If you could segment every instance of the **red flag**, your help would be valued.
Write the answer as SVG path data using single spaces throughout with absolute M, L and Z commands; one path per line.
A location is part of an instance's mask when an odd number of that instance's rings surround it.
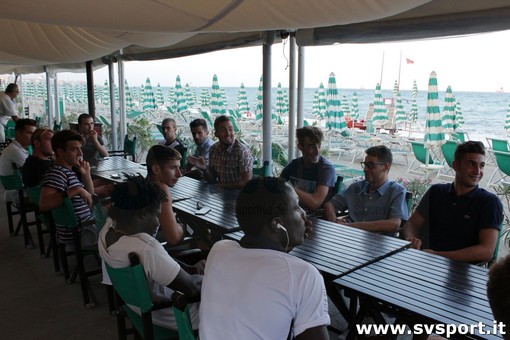
M 409 64 L 414 64 L 414 61 L 410 59 L 406 58 L 406 63 Z

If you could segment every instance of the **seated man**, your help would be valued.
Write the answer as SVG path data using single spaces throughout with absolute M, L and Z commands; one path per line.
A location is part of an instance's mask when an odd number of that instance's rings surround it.
M 365 152 L 366 156 L 362 165 L 364 172 L 365 180 L 356 182 L 351 185 L 344 191 L 334 196 L 324 207 L 325 216 L 327 220 L 349 226 L 394 236 L 403 221 L 408 219 L 407 205 L 405 200 L 406 190 L 402 185 L 388 179 L 389 172 L 391 168 L 393 157 L 390 149 L 382 145 L 368 148 Z M 338 210 L 343 211 L 348 210 L 349 215 L 342 218 L 337 218 L 336 214 Z
M 83 114 L 79 115 L 78 122 L 78 126 L 79 132 L 85 141 L 82 147 L 83 157 L 84 161 L 91 162 L 97 159 L 109 156 L 108 152 L 104 146 L 104 142 L 101 136 L 100 137 L 94 129 L 94 121 L 93 117 L 88 114 Z
M 28 147 L 31 143 L 31 137 L 36 128 L 36 122 L 31 119 L 17 119 L 15 127 L 15 138 L 2 152 L 0 156 L 0 176 L 12 176 L 15 172 L 13 165 L 17 168 L 22 168 L 29 155 Z M 5 192 L 5 199 L 9 201 L 19 201 L 18 192 L 15 190 Z
M 336 177 L 335 170 L 331 162 L 320 155 L 321 144 L 323 140 L 323 134 L 319 127 L 303 127 L 296 130 L 296 137 L 298 141 L 297 147 L 302 153 L 302 157 L 295 159 L 284 168 L 280 176 L 286 180 L 291 182 L 299 198 L 300 204 L 302 207 L 310 211 L 314 211 L 318 209 L 331 198 L 335 185 Z
M 205 161 L 206 167 L 209 163 L 209 152 L 211 147 L 214 143 L 210 137 L 209 139 L 209 133 L 206 120 L 200 118 L 193 120 L 190 124 L 190 128 L 192 135 L 194 141 L 197 147 L 193 155 L 188 156 L 184 174 L 187 176 L 199 179 L 201 178 L 203 174 L 202 171 L 195 167 L 199 157 L 203 157 Z
M 71 130 L 63 130 L 56 133 L 51 140 L 52 148 L 55 154 L 55 162 L 46 173 L 43 179 L 39 204 L 40 211 L 46 211 L 55 208 L 61 205 L 65 197 L 70 197 L 76 217 L 81 222 L 89 221 L 94 219 L 91 209 L 94 189 L 90 173 L 90 167 L 89 163 L 81 159 L 83 155 L 82 150 L 83 139 L 79 133 Z M 89 246 L 97 243 L 97 230 L 95 225 L 85 225 L 81 231 L 81 240 L 82 246 Z M 68 227 L 56 225 L 57 242 L 72 246 L 73 242 L 72 230 Z M 74 166 L 81 176 L 81 182 L 78 178 L 77 175 L 73 170 Z
M 200 337 L 205 340 L 210 339 L 329 339 L 327 328 L 330 322 L 327 297 L 323 279 L 316 268 L 304 261 L 287 253 L 303 242 L 306 230 L 311 225 L 299 205 L 298 198 L 292 187 L 279 178 L 265 177 L 250 180 L 242 190 L 237 199 L 236 208 L 236 216 L 245 235 L 240 242 L 225 240 L 215 242 L 209 254 L 202 289 L 200 313 Z
M 182 156 L 186 149 L 184 145 L 176 137 L 176 121 L 172 118 L 165 118 L 162 122 L 161 126 L 162 128 L 162 133 L 164 138 L 159 144 L 175 148 Z
M 46 128 L 37 128 L 31 136 L 32 154 L 26 160 L 23 166 L 22 175 L 23 182 L 26 187 L 32 187 L 40 184 L 45 173 L 52 166 L 54 153 L 51 146 L 51 140 L 54 134 L 53 130 Z
M 170 245 L 174 245 L 181 241 L 184 235 L 184 228 L 177 220 L 172 208 L 172 197 L 170 187 L 174 186 L 182 175 L 180 168 L 181 155 L 174 148 L 161 145 L 154 145 L 148 151 L 146 159 L 148 178 L 151 182 L 155 183 L 162 190 L 166 193 L 167 199 L 161 203 L 161 209 L 159 214 L 160 230 L 166 240 Z
M 491 260 L 498 237 L 498 231 L 503 220 L 503 210 L 501 202 L 497 196 L 479 187 L 478 183 L 483 177 L 485 162 L 485 149 L 483 143 L 476 141 L 468 141 L 457 146 L 454 157 L 453 166 L 455 173 L 454 183 L 442 184 L 436 184 L 430 187 L 405 226 L 403 234 L 406 239 L 413 242 L 412 247 L 460 261 L 476 263 Z M 423 229 L 428 236 L 424 238 L 420 235 Z
M 233 126 L 229 118 L 225 115 L 221 115 L 216 118 L 214 123 L 215 135 L 219 140 L 211 147 L 209 155 L 209 164 L 207 165 L 205 158 L 201 156 L 195 161 L 195 166 L 204 172 L 206 180 L 211 183 L 217 183 L 221 187 L 229 189 L 240 189 L 251 179 L 252 175 L 253 158 L 248 147 L 235 138 Z
M 16 104 L 15 100 L 19 93 L 19 88 L 17 84 L 11 83 L 7 85 L 7 86 L 4 92 L 0 92 L 0 142 L 5 142 L 5 127 L 10 118 L 15 122 L 19 119 L 17 110 L 16 109 Z
M 111 268 L 121 268 L 130 266 L 129 253 L 135 252 L 138 256 L 147 278 L 147 282 L 153 301 L 170 300 L 173 291 L 180 291 L 191 301 L 198 301 L 203 276 L 186 272 L 166 251 L 163 247 L 153 236 L 157 231 L 159 224 L 158 216 L 161 204 L 167 199 L 164 191 L 157 185 L 140 177 L 130 177 L 127 182 L 116 186 L 111 196 L 112 206 L 108 213 L 109 218 L 100 233 L 98 246 L 101 257 Z M 152 313 L 152 320 L 154 324 L 171 329 L 177 329 L 176 321 L 171 308 L 156 311 Z M 193 329 L 198 329 L 198 304 L 190 304 L 190 313 Z M 193 272 L 197 272 L 197 267 L 186 268 Z M 138 309 L 132 308 L 135 312 L 140 313 Z
M 498 323 L 502 324 L 502 330 L 506 333 L 500 332 L 499 334 L 506 340 L 510 340 L 510 330 L 507 325 L 510 325 L 510 291 L 508 288 L 508 284 L 510 281 L 510 255 L 507 255 L 506 257 L 500 260 L 489 269 L 489 276 L 487 284 L 487 294 L 494 318 Z

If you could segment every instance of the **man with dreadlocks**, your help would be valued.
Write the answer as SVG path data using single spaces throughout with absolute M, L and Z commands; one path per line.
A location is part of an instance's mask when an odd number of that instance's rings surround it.
M 182 268 L 175 260 L 171 258 L 161 244 L 153 237 L 159 226 L 159 216 L 161 204 L 167 200 L 166 194 L 155 184 L 139 176 L 128 178 L 128 182 L 116 186 L 111 196 L 112 205 L 108 213 L 109 218 L 100 233 L 98 246 L 101 257 L 111 268 L 119 268 L 128 267 L 130 263 L 128 255 L 132 252 L 136 253 L 144 270 L 153 301 L 170 300 L 173 291 L 180 291 L 186 296 L 188 301 L 198 301 L 200 294 L 203 275 L 197 275 L 197 267 L 186 266 Z M 167 308 L 152 313 L 153 323 L 166 328 L 177 329 L 175 318 L 171 308 Z M 190 304 L 190 314 L 194 330 L 198 328 L 198 303 Z M 140 313 L 138 309 L 132 308 L 135 312 Z

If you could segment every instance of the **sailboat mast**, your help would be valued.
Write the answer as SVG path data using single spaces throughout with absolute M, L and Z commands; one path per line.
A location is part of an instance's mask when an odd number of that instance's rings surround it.
M 399 69 L 398 75 L 397 88 L 400 92 L 400 79 L 401 73 L 402 57 L 402 51 L 400 51 Z

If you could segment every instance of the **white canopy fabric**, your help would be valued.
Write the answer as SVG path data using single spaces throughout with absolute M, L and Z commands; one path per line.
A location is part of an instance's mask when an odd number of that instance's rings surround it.
M 76 69 L 83 71 L 85 61 L 92 60 L 98 66 L 101 58 L 114 56 L 128 60 L 150 60 L 177 57 L 222 49 L 261 44 L 266 31 L 296 31 L 299 45 L 329 44 L 339 42 L 368 42 L 410 39 L 510 29 L 510 0 L 255 0 L 90 0 L 86 1 L 68 0 L 49 0 L 43 1 L 17 0 L 16 3 L 0 2 L 0 72 L 33 73 L 47 70 L 51 72 L 68 71 Z M 124 55 L 118 56 L 121 49 Z

